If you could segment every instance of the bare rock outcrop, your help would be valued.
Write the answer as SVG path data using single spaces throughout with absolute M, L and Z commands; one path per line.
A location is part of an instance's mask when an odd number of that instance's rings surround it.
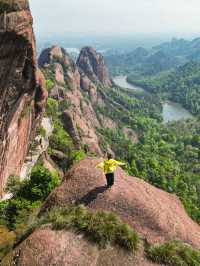
M 55 74 L 55 78 L 58 83 L 61 84 L 65 84 L 64 77 L 64 73 L 62 65 L 58 63 L 54 63 Z
M 37 124 L 40 120 L 47 95 L 44 86 L 44 82 L 41 74 L 37 70 L 35 40 L 32 26 L 33 20 L 29 8 L 28 0 L 17 0 L 9 1 L 1 0 L 0 27 L 0 112 L 0 198 L 3 194 L 3 190 L 9 175 L 17 175 L 19 174 L 27 152 L 29 144 Z
M 52 63 L 53 63 L 54 58 L 62 58 L 63 56 L 63 52 L 61 48 L 57 46 L 52 46 L 54 47 L 48 48 L 42 51 L 41 55 L 39 57 L 38 62 L 39 66 L 43 67 L 43 66 L 47 64 L 48 65 Z
M 98 266 L 119 266 L 123 265 L 130 266 L 155 266 L 158 264 L 154 264 L 147 260 L 142 256 L 135 256 L 117 247 L 109 246 L 103 249 L 86 240 L 82 235 L 78 235 L 69 231 L 54 231 L 50 228 L 46 227 L 37 230 L 31 235 L 10 254 L 3 261 L 4 266 L 20 265 L 35 266 L 55 266 L 89 266 L 93 265 Z
M 186 213 L 180 201 L 176 196 L 163 191 L 154 187 L 140 179 L 128 176 L 121 168 L 117 168 L 115 185 L 109 191 L 105 186 L 105 179 L 101 170 L 94 167 L 102 160 L 92 158 L 88 158 L 76 164 L 67 174 L 64 179 L 62 184 L 51 193 L 41 210 L 40 217 L 48 210 L 55 207 L 65 207 L 70 203 L 84 204 L 89 208 L 93 210 L 99 210 L 110 211 L 120 216 L 123 221 L 135 229 L 141 235 L 139 236 L 151 244 L 160 243 L 170 240 L 178 239 L 193 246 L 198 249 L 200 248 L 200 228 Z M 37 229 L 21 243 L 9 254 L 3 260 L 2 265 L 6 266 L 17 265 L 43 266 L 47 265 L 52 266 L 74 265 L 87 266 L 91 265 L 104 266 L 108 266 L 112 265 L 119 266 L 124 265 L 129 266 L 158 266 L 145 258 L 144 251 L 141 245 L 135 256 L 131 253 L 127 252 L 120 248 L 115 246 L 108 246 L 101 248 L 90 242 L 80 233 L 67 230 L 53 230 L 50 224 Z
M 108 86 L 108 87 L 112 85 L 112 83 L 109 77 L 108 70 L 105 64 L 103 56 L 99 53 L 98 53 L 91 47 L 84 47 L 81 51 L 79 57 L 77 61 L 77 65 L 85 74 L 92 82 L 99 83 L 103 84 L 104 86 Z
M 173 195 L 154 187 L 140 179 L 129 176 L 120 168 L 117 169 L 115 185 L 108 191 L 105 186 L 105 178 L 101 170 L 94 167 L 101 160 L 89 158 L 78 163 L 68 172 L 62 185 L 56 189 L 52 193 L 48 198 L 41 212 L 42 213 L 51 207 L 60 206 L 64 206 L 71 203 L 82 203 L 94 210 L 100 209 L 110 211 L 120 216 L 122 220 L 130 225 L 144 238 L 150 243 L 162 243 L 169 240 L 178 239 L 192 245 L 193 247 L 200 248 L 200 226 L 195 223 L 187 214 L 183 206 L 177 196 Z
M 96 86 L 84 73 L 80 73 L 78 68 L 71 58 L 69 56 L 64 49 L 54 46 L 43 51 L 39 59 L 39 63 L 43 72 L 48 76 L 53 66 L 54 70 L 51 74 L 51 79 L 53 76 L 54 85 L 49 96 L 55 99 L 63 106 L 62 115 L 63 125 L 72 138 L 74 143 L 77 148 L 84 146 L 86 150 L 101 156 L 102 152 L 99 142 L 100 140 L 96 130 L 101 126 L 93 106 L 97 102 L 99 97 Z M 58 68 L 63 70 L 62 75 L 58 75 L 58 71 L 55 71 L 55 64 Z M 61 83 L 64 79 L 64 84 Z

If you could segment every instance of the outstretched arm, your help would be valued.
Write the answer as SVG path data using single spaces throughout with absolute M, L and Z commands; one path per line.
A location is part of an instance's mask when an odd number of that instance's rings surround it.
M 104 165 L 104 163 L 102 162 L 98 164 L 97 163 L 96 168 L 100 168 L 103 169 Z
M 123 166 L 127 164 L 116 160 L 115 159 L 116 164 L 120 166 Z

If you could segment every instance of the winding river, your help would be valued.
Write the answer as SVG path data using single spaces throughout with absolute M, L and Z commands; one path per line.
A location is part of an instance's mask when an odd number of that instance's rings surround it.
M 144 89 L 140 87 L 134 85 L 127 82 L 127 77 L 125 76 L 117 76 L 113 78 L 114 83 L 119 86 L 123 88 L 133 89 L 134 90 L 140 92 L 144 92 Z
M 163 117 L 164 123 L 170 122 L 173 121 L 177 121 L 183 119 L 193 118 L 193 116 L 184 108 L 179 104 L 174 102 L 168 101 L 164 102 L 163 103 Z M 138 92 L 143 92 L 144 90 L 143 88 L 133 85 L 127 82 L 126 77 L 127 76 L 117 76 L 113 78 L 114 83 L 119 86 L 123 88 L 127 88 L 132 89 Z

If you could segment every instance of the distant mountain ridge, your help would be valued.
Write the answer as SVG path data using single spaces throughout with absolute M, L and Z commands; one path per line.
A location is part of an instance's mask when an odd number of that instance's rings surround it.
M 154 50 L 156 51 L 161 50 L 166 53 L 169 54 L 177 56 L 180 55 L 184 55 L 188 56 L 188 55 L 193 53 L 194 51 L 195 50 L 199 52 L 200 52 L 200 38 L 196 38 L 190 41 L 183 39 L 179 39 L 173 38 L 171 42 L 166 42 L 161 44 L 157 46 L 154 46 L 153 49 Z
M 183 39 L 178 39 L 174 38 L 169 42 L 165 42 L 153 47 L 149 50 L 142 48 L 138 48 L 126 54 L 108 54 L 106 57 L 106 61 L 110 70 L 111 74 L 127 73 L 137 71 L 143 74 L 153 74 L 183 65 L 184 64 L 191 60 L 196 61 L 200 61 L 200 38 L 195 38 L 194 40 L 190 41 Z

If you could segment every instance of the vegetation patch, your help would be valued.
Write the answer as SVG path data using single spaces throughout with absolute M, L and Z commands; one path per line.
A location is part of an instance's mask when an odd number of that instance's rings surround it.
M 49 147 L 48 152 L 51 157 L 57 164 L 64 171 L 68 170 L 69 168 L 73 163 L 73 162 L 78 161 L 84 158 L 85 158 L 86 154 L 82 149 L 79 150 L 75 149 L 75 147 L 73 141 L 71 137 L 65 129 L 62 122 L 61 115 L 64 110 L 68 109 L 71 105 L 69 101 L 62 100 L 64 101 L 59 102 L 52 98 L 48 98 L 46 110 L 46 114 L 50 117 L 52 118 L 53 124 L 54 129 L 52 134 L 49 139 Z M 62 156 L 56 156 L 57 151 L 62 153 L 59 154 Z
M 147 252 L 147 254 L 148 258 L 152 260 L 153 262 L 160 263 L 171 266 L 196 266 L 200 265 L 200 251 L 194 249 L 190 246 L 179 241 L 171 241 L 161 245 L 157 245 L 150 248 Z
M 5 12 L 9 13 L 10 12 L 16 11 L 15 8 L 13 8 L 10 4 L 2 2 L 0 4 L 0 14 L 4 13 Z
M 1 203 L 0 206 L 0 211 L 1 217 L 0 224 L 4 224 L 10 229 L 15 230 L 18 226 L 27 222 L 31 212 L 35 209 L 37 209 L 46 198 L 53 189 L 60 184 L 60 179 L 57 173 L 52 173 L 41 165 L 36 165 L 33 169 L 31 173 L 30 178 L 25 180 L 21 181 L 19 177 L 11 176 L 8 181 L 7 188 L 8 192 L 12 193 L 13 197 L 11 199 Z
M 59 121 L 55 121 L 57 122 L 54 122 L 54 130 L 52 135 L 50 138 L 50 146 L 51 148 L 59 150 L 67 154 L 69 154 L 70 150 L 71 150 L 73 145 L 72 140 L 68 133 L 65 131 L 63 127 Z
M 139 238 L 137 234 L 129 225 L 125 224 L 114 214 L 102 211 L 92 212 L 82 205 L 77 206 L 71 206 L 64 208 L 56 208 L 47 213 L 41 220 L 39 224 L 46 224 L 51 223 L 54 230 L 67 230 L 72 229 L 80 233 L 82 233 L 90 240 L 96 243 L 101 247 L 104 247 L 109 244 L 119 245 L 121 247 L 129 251 L 136 251 L 138 247 L 139 242 Z
M 39 127 L 37 130 L 37 134 L 44 138 L 46 137 L 46 131 L 43 127 Z
M 46 82 L 46 87 L 49 93 L 51 91 L 54 86 L 54 82 L 50 79 L 47 79 Z
M 58 102 L 54 99 L 50 97 L 49 97 L 47 101 L 46 110 L 46 115 L 50 117 L 52 117 L 52 119 L 56 119 L 58 116 Z
M 40 164 L 38 163 L 33 169 L 31 173 L 30 178 L 22 181 L 19 177 L 13 176 L 10 177 L 7 184 L 7 192 L 12 193 L 12 198 L 8 200 L 0 202 L 0 260 L 12 249 L 14 245 L 20 241 L 28 232 L 32 232 L 32 226 L 36 220 L 39 208 L 43 202 L 54 188 L 60 184 L 60 179 L 57 173 L 52 173 Z
M 15 233 L 13 231 L 9 231 L 5 226 L 0 225 L 0 262 L 1 260 L 12 248 L 14 244 L 16 237 Z
M 70 101 L 70 100 L 65 99 L 65 100 L 60 101 L 59 106 L 59 110 L 60 112 L 64 112 L 64 111 L 69 109 L 72 105 Z

